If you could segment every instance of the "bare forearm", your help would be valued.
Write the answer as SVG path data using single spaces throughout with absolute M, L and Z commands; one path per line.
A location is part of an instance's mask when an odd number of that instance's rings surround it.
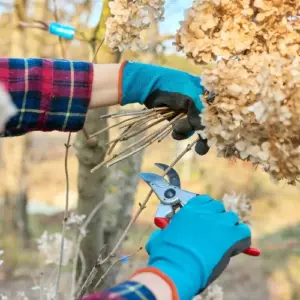
M 170 287 L 166 281 L 165 281 L 159 276 L 155 274 L 151 273 L 148 273 L 144 272 L 146 273 L 141 273 L 133 276 L 131 279 L 132 280 L 140 283 L 147 287 L 154 295 L 157 300 L 170 300 L 175 299 L 175 298 Z
M 0 59 L 0 81 L 9 92 L 12 100 L 16 107 L 17 111 L 16 115 L 7 121 L 4 136 L 12 136 L 38 130 L 43 131 L 59 130 L 60 131 L 79 131 L 83 126 L 88 108 L 94 108 L 114 105 L 118 103 L 118 90 L 119 64 L 105 64 L 101 65 L 84 62 L 76 62 L 60 60 L 36 59 Z
M 94 64 L 94 69 L 92 89 L 92 93 L 89 108 L 94 108 L 101 107 L 110 106 L 118 104 L 118 93 L 119 75 L 119 71 L 121 64 Z

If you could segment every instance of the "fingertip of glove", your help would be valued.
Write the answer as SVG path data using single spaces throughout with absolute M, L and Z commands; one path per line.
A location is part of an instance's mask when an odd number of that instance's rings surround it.
M 145 247 L 145 251 L 146 250 L 148 254 L 150 254 L 152 246 L 156 241 L 159 236 L 160 236 L 161 231 L 162 230 L 158 229 L 152 232 L 150 237 Z
M 198 142 L 196 144 L 195 149 L 196 153 L 197 153 L 202 156 L 208 153 L 209 149 L 210 149 L 207 143 L 207 140 L 205 140 L 201 138 L 200 138 Z
M 193 198 L 187 203 L 186 207 L 196 207 L 200 205 L 202 206 L 202 205 L 210 202 L 214 200 L 211 196 L 207 195 L 198 195 Z
M 186 134 L 180 133 L 174 130 L 172 132 L 172 138 L 176 140 L 183 140 L 188 138 L 189 137 L 188 134 Z
M 252 233 L 251 235 L 251 230 L 249 226 L 247 224 L 243 223 L 240 223 L 237 225 L 239 229 L 240 230 L 242 231 L 244 236 L 249 237 L 251 237 Z
M 124 60 L 121 64 L 119 69 L 118 78 L 118 104 L 122 105 L 123 93 L 123 73 L 125 66 L 126 65 L 128 61 L 126 60 Z

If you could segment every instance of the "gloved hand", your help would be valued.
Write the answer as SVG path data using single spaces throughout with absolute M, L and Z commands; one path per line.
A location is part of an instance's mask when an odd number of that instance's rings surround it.
M 203 94 L 204 90 L 199 77 L 189 74 L 185 72 L 149 64 L 145 64 L 129 61 L 125 61 L 120 68 L 119 85 L 119 104 L 124 105 L 131 103 L 138 103 L 146 105 L 149 108 L 164 106 L 168 106 L 175 111 L 187 113 L 187 118 L 179 121 L 174 125 L 172 135 L 174 139 L 180 140 L 188 138 L 193 134 L 195 130 L 201 130 L 203 128 L 199 114 L 204 107 L 200 99 L 200 95 Z M 206 154 L 209 149 L 207 145 L 207 141 L 200 138 L 195 148 L 196 152 L 202 155 Z
M 202 291 L 222 273 L 228 264 L 231 257 L 240 253 L 247 249 L 251 244 L 251 233 L 249 227 L 243 223 L 239 223 L 237 214 L 230 212 L 225 212 L 224 206 L 222 202 L 214 200 L 208 196 L 202 195 L 194 198 L 175 214 L 170 223 L 165 229 L 155 231 L 151 237 L 146 247 L 149 257 L 148 266 L 156 268 L 169 277 L 176 286 L 180 300 L 190 300 L 197 294 Z

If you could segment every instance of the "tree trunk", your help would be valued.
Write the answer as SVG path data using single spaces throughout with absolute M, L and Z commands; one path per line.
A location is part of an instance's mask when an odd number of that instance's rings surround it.
M 76 153 L 79 161 L 78 188 L 79 197 L 78 202 L 78 214 L 89 215 L 96 205 L 100 202 L 104 201 L 108 183 L 109 171 L 107 168 L 103 168 L 92 174 L 90 171 L 94 166 L 103 160 L 107 149 L 108 133 L 103 134 L 93 138 L 92 142 L 88 142 L 82 132 L 77 134 L 75 145 Z M 94 217 L 87 229 L 88 233 L 82 244 L 81 249 L 84 255 L 87 272 L 84 277 L 84 281 L 94 265 L 101 249 L 106 241 L 102 223 L 103 215 L 103 210 L 99 210 Z M 107 125 L 106 120 L 101 120 L 100 115 L 107 113 L 107 108 L 103 108 L 93 110 L 88 113 L 85 125 L 85 130 L 89 133 L 93 133 Z M 108 46 L 102 45 L 96 56 L 95 63 L 117 63 L 120 59 L 120 53 L 116 52 L 111 52 Z M 104 0 L 103 5 L 101 18 L 95 29 L 94 35 L 94 39 L 100 40 L 104 38 L 106 27 L 106 21 L 110 14 L 110 11 L 108 6 L 109 0 Z M 92 46 L 95 52 L 99 45 L 93 44 Z M 95 284 L 101 275 L 101 271 L 95 280 Z M 77 270 L 80 275 L 80 263 Z M 94 284 L 90 288 L 91 291 Z
M 102 226 L 104 241 L 108 253 L 113 249 L 116 243 L 124 231 L 130 220 L 132 213 L 138 180 L 142 162 L 143 152 L 140 152 L 115 165 L 110 168 L 109 180 L 105 200 L 105 205 L 102 210 L 103 219 L 102 220 Z M 117 264 L 108 274 L 104 279 L 98 288 L 102 289 L 113 286 L 116 282 L 117 277 L 121 264 Z M 104 272 L 115 258 L 102 267 Z M 135 141 L 131 139 L 130 141 L 125 142 L 123 146 L 124 148 Z M 120 257 L 122 249 L 117 250 L 117 258 Z
M 142 151 L 111 167 L 107 193 L 105 198 L 106 202 L 103 212 L 104 236 L 108 251 L 112 250 L 120 236 L 124 231 L 130 219 L 133 208 L 135 195 L 141 169 L 142 159 L 144 152 Z M 156 52 L 157 38 L 159 34 L 158 25 L 155 21 L 152 9 L 149 13 L 151 24 L 150 28 L 145 31 L 143 37 L 148 46 L 147 50 L 142 52 L 139 56 L 139 60 L 146 63 L 155 63 L 156 59 Z M 102 282 L 102 285 L 98 288 L 102 289 L 113 286 L 116 282 L 117 276 L 120 270 L 121 264 L 117 264 L 113 268 Z M 126 142 L 123 142 L 123 147 L 125 148 L 130 144 L 134 142 L 134 138 Z M 121 255 L 121 249 L 117 253 L 117 255 Z M 111 262 L 109 262 L 104 268 L 107 268 Z M 141 139 L 141 134 L 137 138 Z
M 143 151 L 117 164 L 109 169 L 105 168 L 98 170 L 95 174 L 91 175 L 89 170 L 96 164 L 103 160 L 106 149 L 105 145 L 108 140 L 108 135 L 104 134 L 100 135 L 93 145 L 89 145 L 82 134 L 78 134 L 76 146 L 78 150 L 78 157 L 80 162 L 78 183 L 79 189 L 79 194 L 78 213 L 88 215 L 98 203 L 105 200 L 105 204 L 98 213 L 89 228 L 89 234 L 82 244 L 82 248 L 86 260 L 87 272 L 89 272 L 93 266 L 101 248 L 106 245 L 106 254 L 110 252 L 114 246 L 130 220 L 142 161 Z M 158 26 L 153 22 L 154 25 L 147 31 L 144 37 L 149 45 L 148 51 L 143 52 L 140 56 L 140 60 L 149 63 L 154 63 L 155 59 L 158 30 Z M 91 133 L 104 126 L 106 122 L 99 119 L 99 115 L 106 113 L 106 108 L 101 110 L 90 112 L 85 126 L 88 132 Z M 97 63 L 109 63 L 118 62 L 120 58 L 120 54 L 111 53 L 106 46 L 102 46 L 97 56 Z M 109 16 L 108 1 L 105 1 L 103 5 L 102 17 L 96 29 L 95 39 L 101 40 L 105 33 L 105 24 L 104 20 Z M 100 289 L 108 288 L 115 284 L 120 265 L 118 263 L 110 272 L 101 283 Z M 95 284 L 111 263 L 111 261 L 102 267 L 94 283 Z M 129 143 L 134 141 L 130 140 L 122 146 L 125 147 Z M 117 256 L 121 253 L 119 250 Z

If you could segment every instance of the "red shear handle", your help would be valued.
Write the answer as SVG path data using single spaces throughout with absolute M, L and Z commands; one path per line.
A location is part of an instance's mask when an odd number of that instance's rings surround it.
M 261 252 L 259 249 L 250 247 L 243 252 L 243 253 L 248 255 L 251 256 L 260 256 Z
M 156 217 L 155 216 L 154 221 L 155 225 L 161 229 L 163 229 L 169 224 L 170 220 L 168 218 Z M 250 256 L 260 256 L 261 253 L 260 250 L 255 248 L 250 247 L 243 252 L 243 253 Z
M 170 220 L 167 218 L 159 217 L 155 217 L 154 220 L 155 225 L 161 229 L 163 229 L 169 224 Z

